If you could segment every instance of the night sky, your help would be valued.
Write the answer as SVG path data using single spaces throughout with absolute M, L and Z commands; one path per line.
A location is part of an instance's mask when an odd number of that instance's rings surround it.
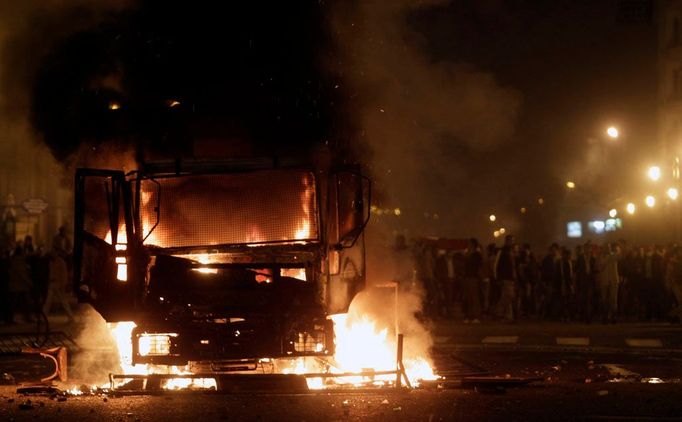
M 532 229 L 540 243 L 556 235 L 567 178 L 599 196 L 624 191 L 640 176 L 632 171 L 648 155 L 654 158 L 656 133 L 656 23 L 648 16 L 623 16 L 623 1 L 443 1 L 347 2 L 313 1 L 233 4 L 219 9 L 211 2 L 195 2 L 176 7 L 166 2 L 147 0 L 127 3 L 107 2 L 94 6 L 85 2 L 29 3 L 5 16 L 2 82 L 5 115 L 31 122 L 37 137 L 48 144 L 57 158 L 74 166 L 106 152 L 110 146 L 143 147 L 153 153 L 187 156 L 196 155 L 198 143 L 230 155 L 236 151 L 289 153 L 302 145 L 350 145 L 376 179 L 378 206 L 403 209 L 400 219 L 378 218 L 379 224 L 394 229 L 408 229 L 408 235 L 490 236 L 487 216 L 493 211 L 516 232 L 527 236 L 529 221 L 545 230 Z M 623 139 L 598 169 L 587 165 L 596 139 L 610 123 L 622 129 Z M 547 198 L 543 209 L 537 208 L 537 197 Z M 530 210 L 525 217 L 517 212 L 522 205 Z

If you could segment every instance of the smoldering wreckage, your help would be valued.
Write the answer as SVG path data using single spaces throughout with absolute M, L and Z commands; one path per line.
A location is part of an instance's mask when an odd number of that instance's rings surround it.
M 214 161 L 183 161 L 147 163 L 139 170 L 125 174 L 121 171 L 82 168 L 76 171 L 75 201 L 74 280 L 80 301 L 87 302 L 106 320 L 121 360 L 108 376 L 108 391 L 195 389 L 234 390 L 273 388 L 295 392 L 313 389 L 418 386 L 420 381 L 436 379 L 429 360 L 425 332 L 413 317 L 403 322 L 398 316 L 401 298 L 397 283 L 365 290 L 365 257 L 363 231 L 368 222 L 371 184 L 357 166 L 331 165 L 325 168 L 294 159 L 251 158 Z M 50 353 L 61 354 L 54 376 L 67 384 L 65 350 L 30 350 L 51 359 Z M 381 320 L 374 319 L 368 311 L 376 302 L 369 290 L 391 305 Z M 403 339 L 402 324 L 406 330 L 422 329 L 415 342 Z M 351 302 L 358 296 L 357 305 L 351 309 Z M 104 386 L 92 385 L 93 392 Z
M 55 394 L 57 386 L 68 395 L 97 394 L 148 394 L 172 391 L 273 392 L 298 393 L 316 391 L 362 391 L 425 387 L 503 388 L 539 380 L 480 376 L 453 377 L 436 375 L 430 355 L 431 336 L 415 315 L 420 303 L 418 290 L 393 281 L 366 286 L 363 229 L 368 225 L 371 182 L 356 166 L 321 167 L 290 159 L 250 158 L 215 161 L 182 161 L 149 163 L 134 172 L 82 168 L 76 171 L 76 235 L 74 245 L 74 280 L 80 300 L 88 303 L 99 314 L 80 336 L 86 338 L 103 337 L 114 344 L 118 359 L 111 365 L 80 363 L 93 360 L 82 352 L 72 364 L 81 377 L 78 386 L 68 383 L 66 349 L 26 349 L 25 353 L 39 354 L 54 363 L 55 371 L 35 385 L 19 387 L 21 393 Z M 99 333 L 103 320 L 108 328 Z M 488 374 L 484 370 L 470 375 Z
M 88 163 L 75 171 L 75 200 L 73 285 L 79 301 L 89 303 L 98 314 L 79 337 L 115 345 L 116 362 L 99 362 L 82 351 L 70 363 L 78 375 L 76 385 L 68 378 L 67 349 L 26 348 L 54 364 L 54 372 L 33 386 L 21 386 L 19 392 L 55 393 L 57 387 L 69 394 L 159 392 L 172 390 L 297 392 L 314 390 L 419 387 L 438 380 L 430 357 L 431 335 L 415 316 L 419 308 L 419 292 L 392 280 L 366 280 L 364 231 L 369 221 L 372 185 L 367 170 L 339 138 L 348 137 L 351 124 L 330 122 L 344 110 L 319 104 L 343 104 L 354 97 L 320 69 L 308 50 L 319 51 L 316 23 L 292 31 L 288 23 L 271 17 L 257 25 L 247 19 L 234 22 L 234 31 L 249 35 L 249 43 L 234 41 L 235 59 L 243 48 L 246 74 L 228 62 L 215 65 L 212 40 L 223 39 L 210 32 L 226 25 L 202 25 L 197 33 L 163 33 L 183 25 L 155 27 L 144 14 L 131 27 L 148 25 L 161 33 L 150 38 L 178 43 L 177 51 L 163 43 L 149 44 L 124 24 L 104 26 L 59 45 L 36 75 L 31 120 L 57 158 L 78 157 L 68 165 Z M 72 70 L 81 68 L 88 38 L 115 41 L 100 50 L 117 53 L 144 41 L 150 50 L 137 51 L 160 59 L 140 62 L 120 53 L 118 57 L 94 56 L 91 69 L 116 69 L 109 74 L 86 75 Z M 166 99 L 163 84 L 181 80 L 203 81 L 211 87 L 209 98 L 197 98 L 191 108 L 210 111 L 186 116 L 183 101 Z M 230 149 L 206 154 L 198 138 L 232 139 L 247 134 L 256 138 Z M 190 127 L 213 131 L 213 117 L 232 112 L 226 129 L 189 137 Z M 191 55 L 200 61 L 190 66 L 170 53 L 187 54 L 195 44 L 205 49 Z M 304 148 L 271 148 L 277 139 L 300 139 Z M 85 86 L 94 91 L 80 99 L 68 90 Z M 274 63 L 269 57 L 280 50 L 288 52 L 287 60 Z M 121 105 L 126 98 L 138 98 L 141 107 Z M 129 149 L 134 139 L 134 151 L 121 160 L 119 152 Z M 76 99 L 68 108 L 54 98 Z M 121 93 L 123 87 L 150 91 Z M 252 27 L 274 27 L 262 34 Z M 247 15 L 262 18 L 259 12 L 249 9 Z M 290 86 L 303 86 L 305 92 L 291 91 Z M 162 113 L 148 107 L 162 103 Z M 261 55 L 251 53 L 253 47 L 264 49 Z M 185 21 L 184 9 L 174 17 Z M 155 94 L 166 100 L 153 102 Z

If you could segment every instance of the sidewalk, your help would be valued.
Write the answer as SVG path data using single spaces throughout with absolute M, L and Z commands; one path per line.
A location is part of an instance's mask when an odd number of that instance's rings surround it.
M 518 349 L 587 349 L 595 351 L 609 351 L 642 352 L 646 351 L 682 353 L 682 325 L 665 323 L 644 323 L 592 324 L 550 322 L 521 322 L 517 324 L 492 323 L 468 324 L 445 320 L 434 322 L 432 330 L 435 348 L 445 349 L 507 348 Z

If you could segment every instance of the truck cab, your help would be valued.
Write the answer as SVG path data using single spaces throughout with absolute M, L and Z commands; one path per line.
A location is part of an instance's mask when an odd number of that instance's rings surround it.
M 183 161 L 143 163 L 138 170 L 125 174 L 120 170 L 77 169 L 75 185 L 74 285 L 82 301 L 88 302 L 109 322 L 134 321 L 137 327 L 132 331 L 133 362 L 166 365 L 199 365 L 204 371 L 225 372 L 250 368 L 259 358 L 332 355 L 334 351 L 333 325 L 329 315 L 346 312 L 354 295 L 365 286 L 365 263 L 363 230 L 369 218 L 370 182 L 355 166 L 330 166 L 326 168 L 291 159 L 252 158 L 215 161 Z

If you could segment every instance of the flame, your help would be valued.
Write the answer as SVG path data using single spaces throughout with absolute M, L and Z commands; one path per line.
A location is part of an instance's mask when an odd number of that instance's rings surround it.
M 123 374 L 128 375 L 168 374 L 183 375 L 190 375 L 192 374 L 187 367 L 142 364 L 132 365 L 132 332 L 136 325 L 132 320 L 127 322 L 111 323 L 107 323 L 118 350 L 120 366 Z M 211 378 L 169 378 L 161 382 L 161 388 L 170 390 L 181 389 L 217 389 L 217 385 L 215 379 Z
M 156 223 L 156 215 L 151 213 L 143 212 L 149 209 L 148 205 L 150 200 L 152 199 L 152 193 L 141 189 L 140 194 L 141 208 L 140 206 L 141 213 L 140 213 L 143 236 L 147 236 L 147 237 L 144 243 L 153 245 L 162 246 L 155 230 L 150 233 L 150 232 Z
M 219 273 L 217 268 L 204 267 L 194 268 L 195 271 L 205 274 L 215 274 Z M 209 254 L 201 254 L 197 256 L 196 260 L 201 264 L 210 264 L 211 260 L 210 262 Z
M 275 372 L 286 374 L 327 373 L 333 374 L 350 373 L 363 373 L 362 375 L 333 378 L 310 377 L 306 379 L 308 386 L 311 390 L 316 390 L 338 386 L 373 386 L 377 387 L 393 385 L 396 379 L 395 374 L 373 375 L 372 372 L 393 371 L 397 370 L 396 353 L 396 338 L 387 327 L 378 327 L 377 322 L 365 315 L 350 318 L 348 314 L 337 314 L 330 317 L 334 323 L 336 351 L 334 357 L 327 360 L 314 357 L 272 359 L 263 359 L 278 367 Z M 184 367 L 157 365 L 132 365 L 132 345 L 131 334 L 136 325 L 133 321 L 108 324 L 118 347 L 121 368 L 123 374 L 153 374 L 158 373 L 184 375 L 191 375 L 188 365 Z M 410 356 L 410 350 L 405 348 L 403 361 L 407 377 L 413 386 L 418 386 L 421 380 L 438 380 L 426 356 Z M 217 389 L 216 382 L 214 378 L 171 378 L 162 381 L 161 387 L 168 390 L 189 389 Z
M 344 372 L 381 371 L 396 370 L 397 340 L 394 333 L 389 334 L 390 328 L 377 326 L 377 322 L 365 315 L 349 318 L 349 314 L 339 314 L 330 316 L 334 323 L 335 339 L 335 351 L 334 360 L 336 367 L 331 372 L 335 373 Z M 421 356 L 411 356 L 408 350 L 404 349 L 403 362 L 406 374 L 412 385 L 418 386 L 421 380 L 434 380 L 438 378 L 426 358 Z M 379 375 L 370 377 L 374 385 L 383 385 L 387 382 L 395 381 L 395 375 Z M 366 383 L 368 377 L 356 377 L 338 378 L 334 382 L 350 384 Z
M 312 199 L 313 193 L 309 180 L 304 177 L 302 181 L 304 188 L 301 194 L 301 201 L 304 217 L 300 222 L 294 237 L 297 240 L 304 240 L 310 238 L 311 230 L 311 215 L 310 204 Z

